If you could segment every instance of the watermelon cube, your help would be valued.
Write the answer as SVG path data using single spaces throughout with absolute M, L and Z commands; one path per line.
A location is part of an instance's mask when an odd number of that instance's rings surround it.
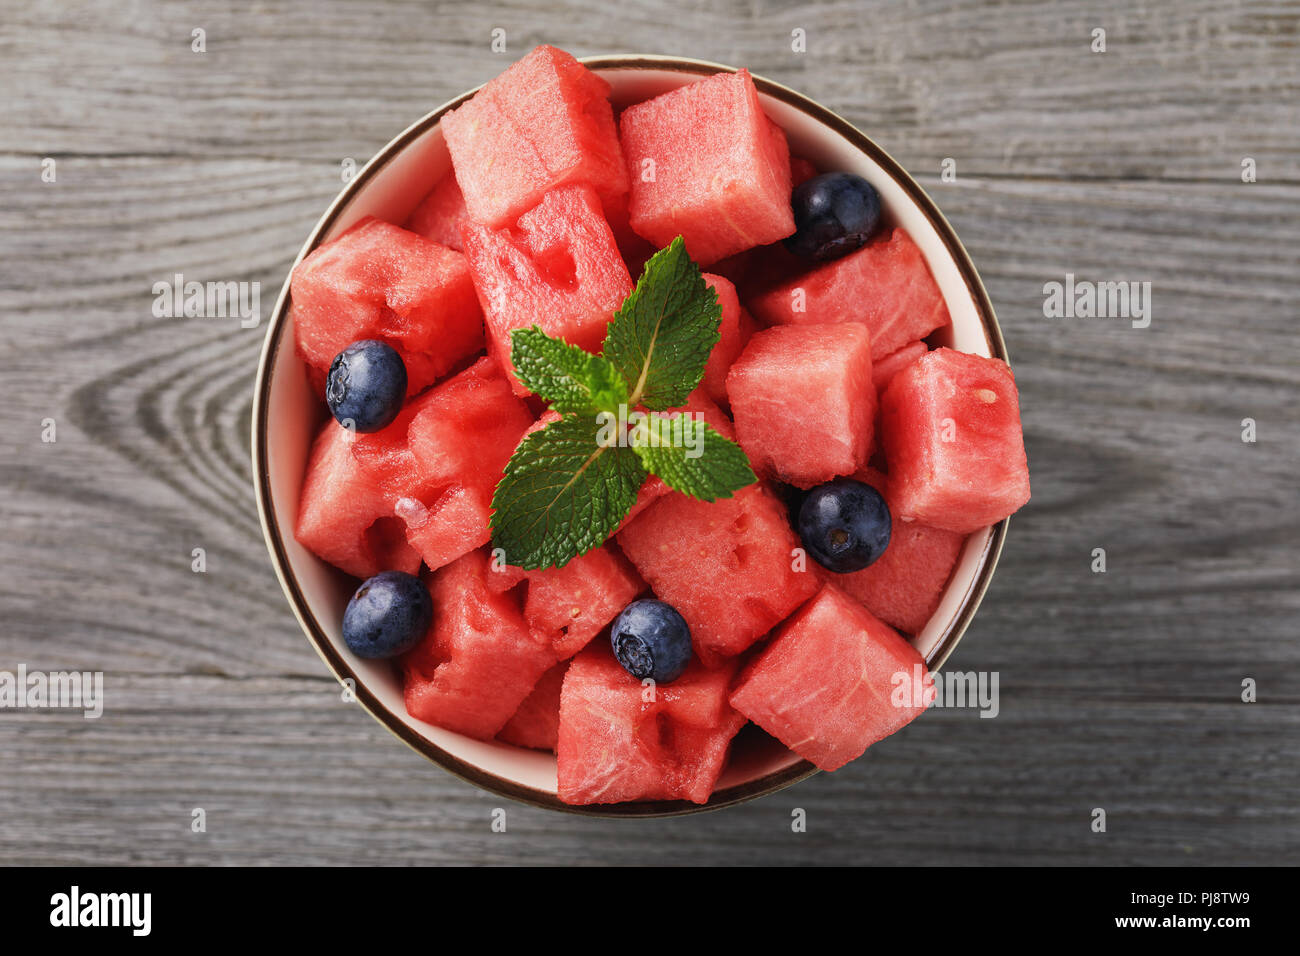
M 354 435 L 329 419 L 321 429 L 311 449 L 301 490 L 295 533 L 299 542 L 322 559 L 359 578 L 367 578 L 384 570 L 400 570 L 412 573 L 419 569 L 420 555 L 408 545 L 400 522 L 393 513 L 394 497 L 362 468 L 353 453 Z
M 577 653 L 617 616 L 645 588 L 645 584 L 628 561 L 612 546 L 602 546 L 570 560 L 565 566 L 525 572 L 528 583 L 524 608 L 525 619 L 533 630 L 550 638 L 558 659 L 567 659 Z
M 729 372 L 726 382 L 738 440 L 756 471 L 805 489 L 864 467 L 872 445 L 877 400 L 873 385 L 870 334 L 864 325 L 849 323 L 840 325 L 777 326 L 756 333 Z
M 872 378 L 877 396 L 881 396 L 897 373 L 930 350 L 924 341 L 915 341 L 895 351 L 873 363 Z
M 507 461 L 534 420 L 529 408 L 514 395 L 498 364 L 491 357 L 484 357 L 469 368 L 436 386 L 420 403 L 408 429 L 410 449 L 416 466 L 426 482 L 447 485 L 454 484 L 495 490 Z
M 601 349 L 608 323 L 634 285 L 610 229 L 600 210 L 597 194 L 588 186 L 574 185 L 549 191 L 539 204 L 519 218 L 516 227 L 493 229 L 467 222 L 461 228 L 473 281 L 486 315 L 490 351 L 508 373 L 517 394 L 528 394 L 512 372 L 510 332 L 537 324 L 548 334 L 595 353 Z
M 905 633 L 914 635 L 920 633 L 933 615 L 942 597 L 965 540 L 964 535 L 926 525 L 918 521 L 907 522 L 893 521 L 889 544 L 885 551 L 873 564 L 859 571 L 839 574 L 818 568 L 824 579 L 836 585 L 863 604 L 876 617 Z M 895 509 L 886 476 L 869 467 L 855 476 L 882 492 L 893 514 Z
M 814 572 L 795 570 L 794 549 L 800 546 L 789 524 L 785 507 L 762 485 L 752 485 L 738 491 L 734 497 L 709 503 L 674 492 L 661 497 L 620 530 L 617 542 L 658 597 L 676 607 L 691 628 L 695 651 L 710 667 L 745 650 L 818 590 Z
M 431 497 L 432 504 L 426 506 L 419 498 L 403 497 L 395 502 L 394 511 L 405 524 L 407 541 L 419 554 L 425 565 L 432 570 L 442 567 L 467 553 L 488 543 L 490 539 L 491 488 L 452 485 Z
M 619 665 L 606 644 L 590 646 L 572 661 L 562 684 L 557 746 L 558 792 L 561 800 L 573 805 L 604 804 L 636 800 L 687 800 L 699 804 L 707 802 L 722 771 L 732 738 L 746 721 L 726 702 L 728 687 L 736 669 L 734 663 L 711 671 L 696 661 L 672 684 L 646 687 Z
M 729 699 L 733 707 L 822 770 L 835 770 L 859 756 L 873 743 L 897 731 L 925 710 L 924 662 L 918 652 L 889 627 L 834 586 L 828 585 L 782 627 L 773 639 L 745 669 Z
M 704 391 L 713 402 L 725 404 L 728 400 L 726 392 L 726 376 L 732 365 L 756 330 L 756 324 L 740 304 L 734 284 L 722 276 L 704 273 L 704 281 L 715 291 L 722 311 L 719 328 L 720 338 L 711 351 L 702 381 Z
M 593 187 L 604 203 L 614 203 L 628 190 L 628 177 L 608 97 L 610 85 L 562 50 L 543 44 L 486 84 L 469 102 L 446 115 L 441 124 L 470 217 L 492 228 L 507 226 L 540 201 L 545 193 L 563 185 L 582 183 Z
M 482 315 L 465 258 L 459 253 L 392 224 L 368 217 L 338 238 L 315 249 L 295 267 L 291 281 L 291 304 L 297 352 L 317 373 L 313 381 L 319 385 L 335 356 L 353 341 L 379 338 L 396 348 L 407 364 L 409 394 L 415 394 L 483 347 Z
M 431 588 L 435 621 L 425 639 L 402 658 L 405 704 L 412 717 L 479 739 L 492 739 L 517 711 L 542 676 L 557 662 L 549 641 L 529 629 L 513 593 L 499 593 L 488 586 L 489 559 L 485 549 L 471 552 L 433 573 Z
M 872 357 L 877 360 L 949 323 L 947 306 L 919 248 L 903 229 L 894 229 L 889 236 L 878 238 L 857 251 L 807 272 L 787 279 L 747 300 L 757 320 L 769 325 L 825 324 L 855 322 L 865 324 L 871 331 Z
M 491 497 L 509 458 L 533 418 L 526 405 L 517 398 L 493 359 L 487 357 L 409 401 L 394 421 L 380 431 L 356 436 L 351 450 L 368 479 L 388 493 L 392 512 L 405 523 L 407 539 L 433 570 L 488 542 Z
M 751 75 L 743 69 L 736 73 L 721 73 L 626 108 L 620 118 L 621 139 L 631 177 L 630 224 L 637 233 L 662 248 L 680 234 L 692 259 L 704 266 L 747 249 L 776 241 L 794 233 L 789 153 L 783 132 L 764 115 Z
M 465 201 L 454 174 L 450 172 L 438 183 L 413 211 L 405 224 L 405 228 L 443 246 L 459 251 L 463 251 L 460 226 L 467 216 Z
M 1015 378 L 1005 362 L 943 348 L 931 351 L 898 373 L 883 396 L 881 426 L 897 520 L 915 521 L 963 534 L 985 527 L 1011 515 L 1030 499 L 1030 487 Z
M 520 747 L 554 752 L 557 746 L 560 712 L 561 689 L 569 665 L 569 661 L 562 661 L 544 674 L 515 713 L 497 735 L 497 739 Z

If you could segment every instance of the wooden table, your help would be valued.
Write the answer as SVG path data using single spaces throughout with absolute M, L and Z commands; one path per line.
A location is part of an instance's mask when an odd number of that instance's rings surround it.
M 929 0 L 892 4 L 657 1 L 653 4 L 310 2 L 211 4 L 0 3 L 3 416 L 0 668 L 104 670 L 107 706 L 99 721 L 62 711 L 0 711 L 0 860 L 12 863 L 1089 863 L 1295 863 L 1300 855 L 1300 575 L 1298 567 L 1300 244 L 1300 6 L 1293 2 L 1023 3 Z M 509 805 L 506 833 L 490 828 L 499 799 L 454 779 L 406 749 L 341 693 L 298 628 L 270 568 L 251 497 L 248 433 L 254 371 L 263 333 L 230 319 L 156 318 L 152 284 L 172 279 L 260 281 L 264 316 L 303 238 L 341 184 L 341 163 L 369 155 L 426 110 L 493 75 L 539 41 L 584 54 L 624 51 L 677 53 L 744 65 L 816 97 L 867 131 L 926 185 L 963 237 L 995 300 L 1020 382 L 1035 499 L 1014 521 L 995 582 L 949 668 L 1000 673 L 1001 715 L 938 709 L 845 770 L 721 814 L 658 822 L 594 821 Z M 1044 285 L 1065 278 L 1151 282 L 1152 321 L 1044 317 Z M 491 52 L 492 29 L 505 29 L 507 55 Z M 791 832 L 793 809 L 807 811 L 807 833 Z M 1243 679 L 1257 681 L 1257 702 L 1241 701 Z M 1093 832 L 1093 808 L 1106 809 L 1107 832 Z M 1092 572 L 1094 548 L 1105 548 L 1107 572 Z M 206 572 L 192 572 L 193 548 L 205 549 Z M 1094 27 L 1105 29 L 1106 52 L 1092 52 Z M 1254 159 L 1257 182 L 1243 183 L 1243 159 Z M 793 30 L 805 30 L 807 52 L 792 51 Z M 193 810 L 205 810 L 206 832 L 192 832 Z M 1257 441 L 1242 442 L 1245 418 L 1256 422 Z M 955 160 L 956 182 L 940 178 L 944 159 Z

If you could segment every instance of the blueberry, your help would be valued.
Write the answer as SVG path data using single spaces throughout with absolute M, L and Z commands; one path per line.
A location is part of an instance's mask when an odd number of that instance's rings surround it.
M 611 628 L 611 643 L 617 660 L 631 675 L 640 679 L 651 678 L 658 683 L 668 683 L 680 676 L 689 663 L 692 653 L 690 628 L 679 612 L 671 605 L 655 599 L 642 599 L 629 604 L 620 614 Z
M 370 578 L 355 592 L 344 612 L 342 629 L 345 642 L 356 655 L 365 658 L 383 658 L 395 656 L 409 649 L 425 636 L 431 624 L 433 608 L 428 588 L 418 577 L 399 571 L 385 571 Z
M 881 205 L 878 193 L 864 178 L 850 173 L 835 172 L 818 175 L 800 184 L 793 192 L 791 201 L 796 230 L 785 242 L 788 249 L 796 255 L 823 261 L 839 258 L 863 246 L 878 228 L 881 216 Z
M 341 425 L 351 421 L 356 432 L 366 433 L 377 431 L 390 423 L 401 410 L 408 382 L 406 368 L 400 355 L 390 345 L 374 340 L 363 340 L 352 343 L 334 358 L 327 377 L 326 400 L 333 416 Z
M 798 530 L 805 549 L 820 564 L 834 572 L 847 573 L 863 569 L 877 560 L 889 545 L 892 524 L 889 510 L 881 494 L 868 484 L 849 478 L 837 478 L 811 489 L 799 510 Z

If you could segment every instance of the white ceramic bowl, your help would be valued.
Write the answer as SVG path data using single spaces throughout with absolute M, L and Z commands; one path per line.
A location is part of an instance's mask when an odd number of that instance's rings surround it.
M 412 718 L 406 713 L 399 679 L 390 663 L 357 659 L 341 638 L 341 614 L 356 583 L 304 549 L 293 537 L 300 485 L 311 440 L 324 416 L 323 407 L 308 387 L 303 364 L 294 353 L 287 278 L 270 320 L 258 374 L 253 415 L 253 471 L 264 534 L 281 584 L 306 634 L 337 678 L 353 680 L 359 702 L 398 737 L 450 772 L 501 795 L 553 809 L 609 816 L 661 816 L 718 808 L 778 790 L 815 772 L 814 767 L 750 726 L 741 733 L 711 801 L 702 807 L 684 802 L 646 802 L 573 808 L 557 800 L 555 756 L 499 743 L 474 740 Z M 951 328 L 936 334 L 945 344 L 967 352 L 1008 359 L 991 304 L 971 261 L 947 220 L 915 181 L 866 136 L 826 108 L 777 83 L 754 76 L 765 112 L 786 131 L 792 153 L 809 159 L 820 169 L 858 172 L 878 189 L 888 219 L 906 229 L 921 249 L 943 293 L 952 319 Z M 439 124 L 440 117 L 474 95 L 470 90 L 423 117 L 385 146 L 342 190 L 307 238 L 298 259 L 370 214 L 399 225 L 451 166 Z M 1004 521 L 969 537 L 938 610 L 914 643 L 933 671 L 950 655 L 973 616 L 992 575 L 1008 524 Z M 587 57 L 583 62 L 610 82 L 616 109 L 733 67 L 694 60 L 641 55 Z

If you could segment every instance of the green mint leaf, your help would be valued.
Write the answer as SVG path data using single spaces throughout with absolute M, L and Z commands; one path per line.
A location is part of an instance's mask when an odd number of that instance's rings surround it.
M 723 436 L 701 419 L 689 414 L 668 416 L 651 414 L 631 430 L 630 441 L 645 468 L 660 478 L 673 489 L 707 502 L 732 496 L 737 490 L 755 482 L 757 478 L 743 450 L 734 442 Z
M 627 384 L 611 362 L 545 333 L 540 327 L 535 325 L 530 328 L 514 330 L 511 334 L 511 358 L 519 379 L 528 389 L 549 402 L 554 409 L 562 414 L 594 414 L 603 410 L 616 414 L 620 404 L 627 405 L 629 397 Z
M 595 416 L 575 415 L 552 423 L 525 438 L 513 454 L 493 495 L 491 527 L 492 546 L 504 549 L 506 563 L 530 570 L 564 566 L 568 561 L 601 545 L 618 526 L 633 504 L 647 475 L 636 453 L 627 447 L 603 446 L 596 441 L 600 425 Z
M 700 382 L 711 350 L 718 340 L 721 309 L 715 292 L 704 282 L 700 268 L 690 259 L 680 235 L 666 248 L 656 253 L 647 263 L 642 276 L 609 325 L 602 353 L 618 370 L 631 388 L 630 405 L 641 405 L 656 411 L 682 406 Z

